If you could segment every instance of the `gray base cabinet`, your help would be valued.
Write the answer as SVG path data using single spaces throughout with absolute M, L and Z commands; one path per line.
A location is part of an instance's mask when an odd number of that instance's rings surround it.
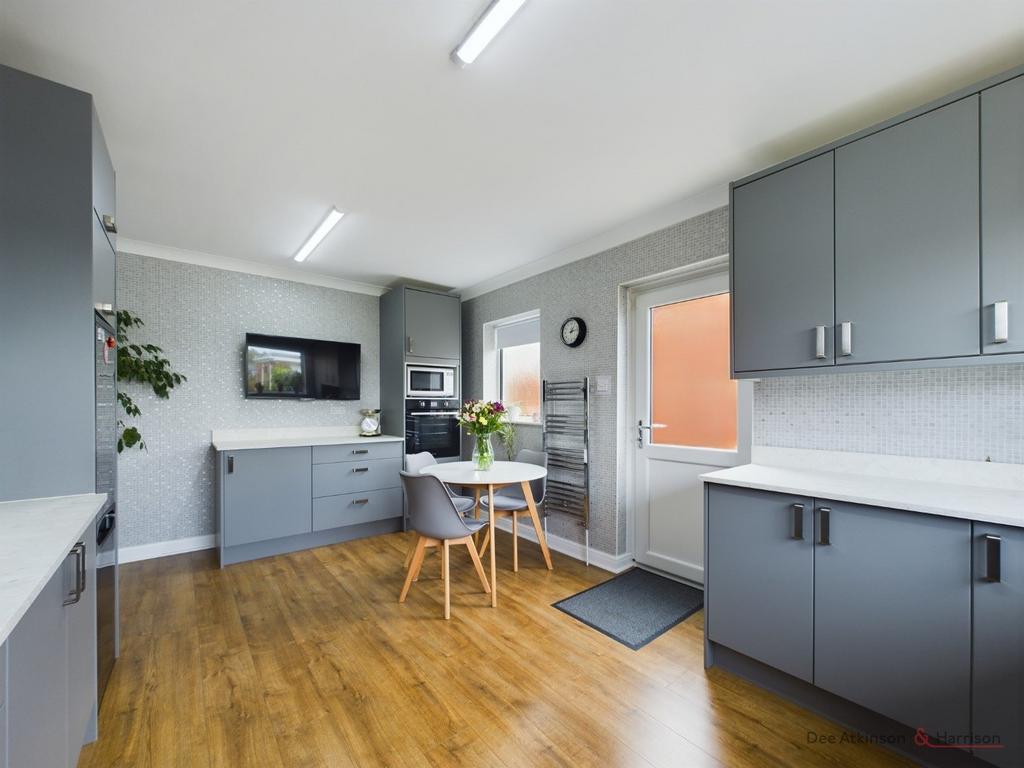
M 217 455 L 219 542 L 221 565 L 317 546 L 398 529 L 403 515 L 400 475 L 403 445 L 400 441 L 222 451 Z M 383 525 L 386 521 L 397 521 L 394 526 Z
M 708 547 L 715 555 L 708 563 L 707 582 L 713 585 L 714 606 L 708 606 L 707 631 L 709 638 L 808 682 L 813 677 L 814 609 L 814 556 L 811 525 L 813 501 L 807 498 L 772 495 L 741 488 L 711 486 L 708 490 Z
M 7 696 L 4 706 L 7 711 L 7 768 L 23 768 L 76 766 L 82 743 L 95 738 L 96 691 L 95 604 L 95 566 L 93 547 L 87 546 L 84 588 L 73 605 L 64 605 L 65 600 L 76 591 L 76 557 L 69 557 L 46 585 L 9 637 L 7 644 L 8 660 Z
M 814 685 L 893 719 L 932 734 L 967 734 L 970 722 L 971 574 L 970 523 L 962 520 L 821 500 L 816 511 L 818 531 L 814 556 Z M 828 545 L 821 543 L 822 514 L 828 515 Z
M 1024 529 L 975 523 L 974 527 L 973 630 L 973 717 L 972 730 L 978 742 L 996 739 L 1003 745 L 1001 749 L 975 749 L 976 756 L 1001 768 L 1018 768 L 1024 764 Z
M 312 475 L 310 447 L 293 447 L 224 452 L 220 456 L 222 467 L 222 525 L 221 534 L 226 545 L 231 546 L 306 533 L 312 531 L 311 482 Z

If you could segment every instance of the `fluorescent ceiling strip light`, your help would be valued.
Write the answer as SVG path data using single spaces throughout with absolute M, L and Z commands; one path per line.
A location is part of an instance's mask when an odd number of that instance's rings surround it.
M 321 242 L 342 218 L 345 214 L 332 207 L 331 211 L 294 256 L 294 260 L 298 262 L 303 262 L 318 246 Z
M 458 64 L 471 64 L 495 37 L 525 2 L 525 0 L 493 0 L 463 40 L 452 53 L 452 57 Z

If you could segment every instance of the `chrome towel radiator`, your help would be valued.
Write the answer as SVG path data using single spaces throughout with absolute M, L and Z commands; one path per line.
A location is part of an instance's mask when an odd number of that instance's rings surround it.
M 546 489 L 545 514 L 558 513 L 574 518 L 585 530 L 585 560 L 589 566 L 589 513 L 590 509 L 589 488 L 589 401 L 590 387 L 589 376 L 579 379 L 543 382 L 543 449 L 547 455 L 549 472 Z M 545 533 L 548 520 L 545 516 Z

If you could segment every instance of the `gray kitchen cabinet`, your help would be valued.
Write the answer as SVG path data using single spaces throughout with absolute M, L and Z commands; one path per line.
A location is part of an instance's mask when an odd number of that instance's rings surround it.
M 930 734 L 967 734 L 970 728 L 971 588 L 971 525 L 968 521 L 838 502 L 816 502 L 814 573 L 814 685 L 913 728 L 922 728 Z
M 835 336 L 837 365 L 979 355 L 979 161 L 978 96 L 958 100 L 835 149 Z
M 312 488 L 313 498 L 352 493 L 400 486 L 400 472 L 402 468 L 402 458 L 369 460 L 358 462 L 342 462 L 317 464 L 313 465 Z
M 68 664 L 67 673 L 67 730 L 69 765 L 73 767 L 76 763 L 81 744 L 96 740 L 96 709 L 98 700 L 97 679 L 97 624 L 96 601 L 96 549 L 92 540 L 86 539 L 84 543 L 84 571 L 80 585 L 81 591 L 76 602 L 65 607 Z M 70 593 L 74 588 L 72 558 L 65 570 L 72 577 L 66 591 Z
M 9 636 L 8 715 L 8 768 L 62 767 L 69 765 L 70 755 L 68 745 L 67 712 L 68 657 L 66 652 L 67 614 L 63 604 L 69 583 L 66 571 L 74 570 L 66 561 L 46 585 Z
M 708 557 L 706 562 L 707 606 L 707 634 L 710 639 L 808 682 L 813 677 L 814 619 L 814 550 L 812 532 L 812 499 L 735 487 L 711 485 L 708 489 L 707 512 Z
M 731 259 L 733 330 L 733 370 L 739 372 L 824 366 L 834 364 L 832 328 L 834 321 L 834 299 L 833 156 L 831 151 L 732 189 L 733 225 Z
M 92 296 L 94 309 L 102 314 L 110 321 L 116 310 L 115 286 L 116 280 L 116 255 L 107 238 L 97 214 L 93 213 L 93 231 Z
M 976 735 L 975 742 L 995 737 L 1002 745 L 1002 749 L 976 749 L 975 756 L 1002 768 L 1018 768 L 1024 764 L 1024 529 L 974 523 L 973 632 L 973 713 L 972 732 Z
M 1024 83 L 1024 82 L 1023 75 L 981 93 L 981 152 L 982 342 L 984 354 L 1001 354 L 1024 351 Z M 1005 335 L 999 328 L 1002 342 L 996 340 L 996 315 L 1001 313 L 1007 327 Z
M 312 510 L 311 501 L 312 467 L 310 447 L 288 447 L 284 448 L 254 449 L 221 452 L 218 457 L 221 462 L 221 534 L 226 545 L 232 546 L 312 532 Z
M 411 288 L 405 288 L 405 299 L 406 352 L 410 356 L 422 358 L 437 358 L 456 360 L 461 359 L 461 302 L 458 297 Z

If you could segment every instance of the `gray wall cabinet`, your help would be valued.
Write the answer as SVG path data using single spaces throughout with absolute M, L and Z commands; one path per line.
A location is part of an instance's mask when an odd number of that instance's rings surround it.
M 311 447 L 291 447 L 287 448 L 255 449 L 223 452 L 220 456 L 222 464 L 222 496 L 223 521 L 222 534 L 226 545 L 231 546 L 307 533 L 312 530 L 311 477 Z
M 987 354 L 1001 354 L 1024 351 L 1024 85 L 1024 77 L 1019 77 L 981 93 L 981 165 L 982 287 L 983 352 Z M 995 319 L 998 312 L 1005 313 L 1008 327 L 1004 342 L 996 342 Z M 1005 301 L 1005 308 L 997 305 Z
M 90 542 L 86 542 L 84 589 L 79 594 L 76 588 L 77 558 L 70 555 L 46 585 L 8 638 L 7 723 L 8 768 L 63 767 L 76 765 L 82 743 L 95 739 L 96 694 L 95 601 L 95 554 Z M 65 607 L 64 602 L 73 593 L 78 594 L 78 602 Z
M 416 289 L 406 288 L 405 293 L 406 341 L 406 353 L 412 357 L 457 360 L 461 357 L 461 302 L 458 297 Z
M 834 364 L 832 329 L 834 323 L 833 270 L 834 229 L 833 182 L 833 154 L 829 153 L 790 167 L 733 190 L 732 290 L 734 335 L 733 364 L 736 371 L 813 367 Z
M 1024 764 L 1024 529 L 975 523 L 974 527 L 973 630 L 973 713 L 972 732 L 980 738 L 996 736 L 1003 745 L 1002 749 L 975 750 L 976 756 L 1002 768 L 1018 768 Z
M 813 678 L 814 551 L 812 537 L 812 499 L 724 486 L 710 486 L 708 490 L 708 547 L 715 555 L 708 563 L 707 582 L 713 585 L 714 607 L 709 606 L 707 632 L 711 639 L 808 682 Z
M 735 378 L 862 370 L 886 370 L 1024 361 L 1024 216 L 1024 70 L 1022 66 L 730 184 L 733 372 Z M 833 331 L 823 350 L 818 345 L 818 327 L 834 295 Z M 830 157 L 834 166 L 833 190 L 827 189 L 826 170 Z M 830 224 L 834 235 L 834 250 L 826 242 Z M 811 178 L 816 163 L 821 177 Z M 810 346 L 816 357 L 805 357 Z
M 400 477 L 402 462 L 402 441 L 251 449 L 218 452 L 217 464 L 219 545 L 221 565 L 309 548 L 401 529 L 403 513 Z
M 835 151 L 835 271 L 837 365 L 978 355 L 979 345 L 978 97 L 972 96 L 846 145 Z M 850 350 L 845 354 L 841 340 L 843 323 L 852 323 Z
M 816 512 L 817 523 L 814 571 L 815 685 L 911 727 L 923 727 L 927 732 L 963 734 L 969 731 L 971 620 L 970 569 L 970 523 L 966 521 L 837 502 L 818 501 Z M 821 545 L 823 509 L 828 509 L 828 533 L 829 545 Z
M 97 113 L 94 108 L 92 115 L 92 155 L 94 228 L 93 243 L 93 304 L 95 309 L 108 317 L 112 316 L 116 309 L 115 282 L 116 256 L 116 175 L 105 142 Z

